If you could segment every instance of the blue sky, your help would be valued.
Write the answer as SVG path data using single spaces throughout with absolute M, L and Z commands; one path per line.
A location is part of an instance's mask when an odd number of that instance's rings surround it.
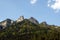
M 15 20 L 19 18 L 20 16 L 24 16 L 26 18 L 30 18 L 31 16 L 37 19 L 40 23 L 44 21 L 45 21 L 49 24 L 53 24 L 51 25 L 55 24 L 53 25 L 59 25 L 60 27 L 60 21 L 59 23 L 60 19 L 60 11 L 59 13 L 60 9 L 60 6 L 56 4 L 58 4 L 60 3 L 60 1 L 58 0 L 57 1 L 55 0 L 56 1 L 48 0 L 0 0 L 0 21 L 5 20 L 7 18 L 11 18 L 9 19 Z M 58 3 L 56 2 L 58 1 Z

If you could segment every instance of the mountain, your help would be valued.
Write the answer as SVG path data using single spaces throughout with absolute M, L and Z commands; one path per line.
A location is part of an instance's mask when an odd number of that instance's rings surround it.
M 20 16 L 16 21 L 17 23 L 23 21 L 24 20 L 24 16 Z
M 1 25 L 0 28 L 1 28 L 6 25 L 6 27 L 4 29 L 0 30 L 0 40 L 60 40 L 60 27 L 59 26 L 55 26 L 55 25 L 48 25 L 47 22 L 44 21 L 45 22 L 39 23 L 35 18 L 29 18 L 29 19 L 26 19 L 21 16 L 20 18 L 17 19 L 16 21 L 13 21 L 11 19 L 6 19 L 6 20 L 4 20 L 4 21 L 0 22 L 0 24 Z M 22 19 L 24 19 L 22 20 Z M 5 23 L 7 23 L 5 24 Z M 8 24 L 6 25 L 6 24 Z M 18 22 L 17 22 L 18 21 Z M 5 25 L 4 24 L 5 24 Z M 8 26 L 7 25 L 8 25 Z
M 1 22 L 0 23 L 0 27 L 4 29 L 5 28 L 12 25 L 13 24 L 21 22 L 22 22 L 24 19 L 25 21 L 24 16 L 20 16 L 16 21 L 10 20 L 12 19 L 7 19 Z M 35 24 L 39 24 L 39 23 L 35 18 L 31 17 L 32 18 L 26 19 Z
M 35 18 L 31 17 L 30 19 L 29 17 L 29 21 L 33 22 L 31 23 L 39 24 L 39 23 Z
M 48 27 L 49 25 L 44 21 L 45 22 L 41 22 L 40 25 L 41 26 L 42 24 L 42 27 Z
M 10 19 L 7 19 L 1 22 L 0 23 L 0 27 L 3 27 L 3 30 L 6 26 L 7 27 L 13 24 L 14 21 Z

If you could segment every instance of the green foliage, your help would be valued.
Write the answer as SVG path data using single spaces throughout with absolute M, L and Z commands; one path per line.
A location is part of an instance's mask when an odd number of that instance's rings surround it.
M 55 26 L 49 26 L 47 27 L 46 25 L 42 24 L 38 25 L 40 24 L 37 25 L 33 23 L 32 23 L 26 19 L 26 20 L 23 21 L 18 23 L 13 24 L 9 27 L 7 27 L 4 29 L 0 31 L 0 40 L 60 40 L 60 28 L 55 28 Z

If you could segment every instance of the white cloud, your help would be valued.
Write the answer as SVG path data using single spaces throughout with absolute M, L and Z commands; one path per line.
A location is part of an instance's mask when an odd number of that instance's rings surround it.
M 57 11 L 58 10 L 59 12 L 60 8 L 60 0 L 48 0 L 48 7 L 50 7 L 54 10 Z M 54 3 L 53 4 L 53 2 L 54 2 Z M 52 4 L 51 5 L 51 3 L 52 3 Z
M 36 0 L 31 0 L 30 3 L 32 4 L 34 4 L 38 1 Z

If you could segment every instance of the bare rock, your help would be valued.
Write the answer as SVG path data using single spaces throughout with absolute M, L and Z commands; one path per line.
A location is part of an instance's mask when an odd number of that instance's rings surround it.
M 35 24 L 39 24 L 39 23 L 35 18 L 31 17 L 30 19 L 29 17 L 29 21 Z
M 17 19 L 17 23 L 23 21 L 24 20 L 24 16 L 19 16 L 21 17 Z
M 0 25 L 4 28 L 3 29 L 7 27 L 8 26 L 12 25 L 12 24 L 14 21 L 10 19 L 7 19 L 5 20 L 1 22 L 0 21 Z

